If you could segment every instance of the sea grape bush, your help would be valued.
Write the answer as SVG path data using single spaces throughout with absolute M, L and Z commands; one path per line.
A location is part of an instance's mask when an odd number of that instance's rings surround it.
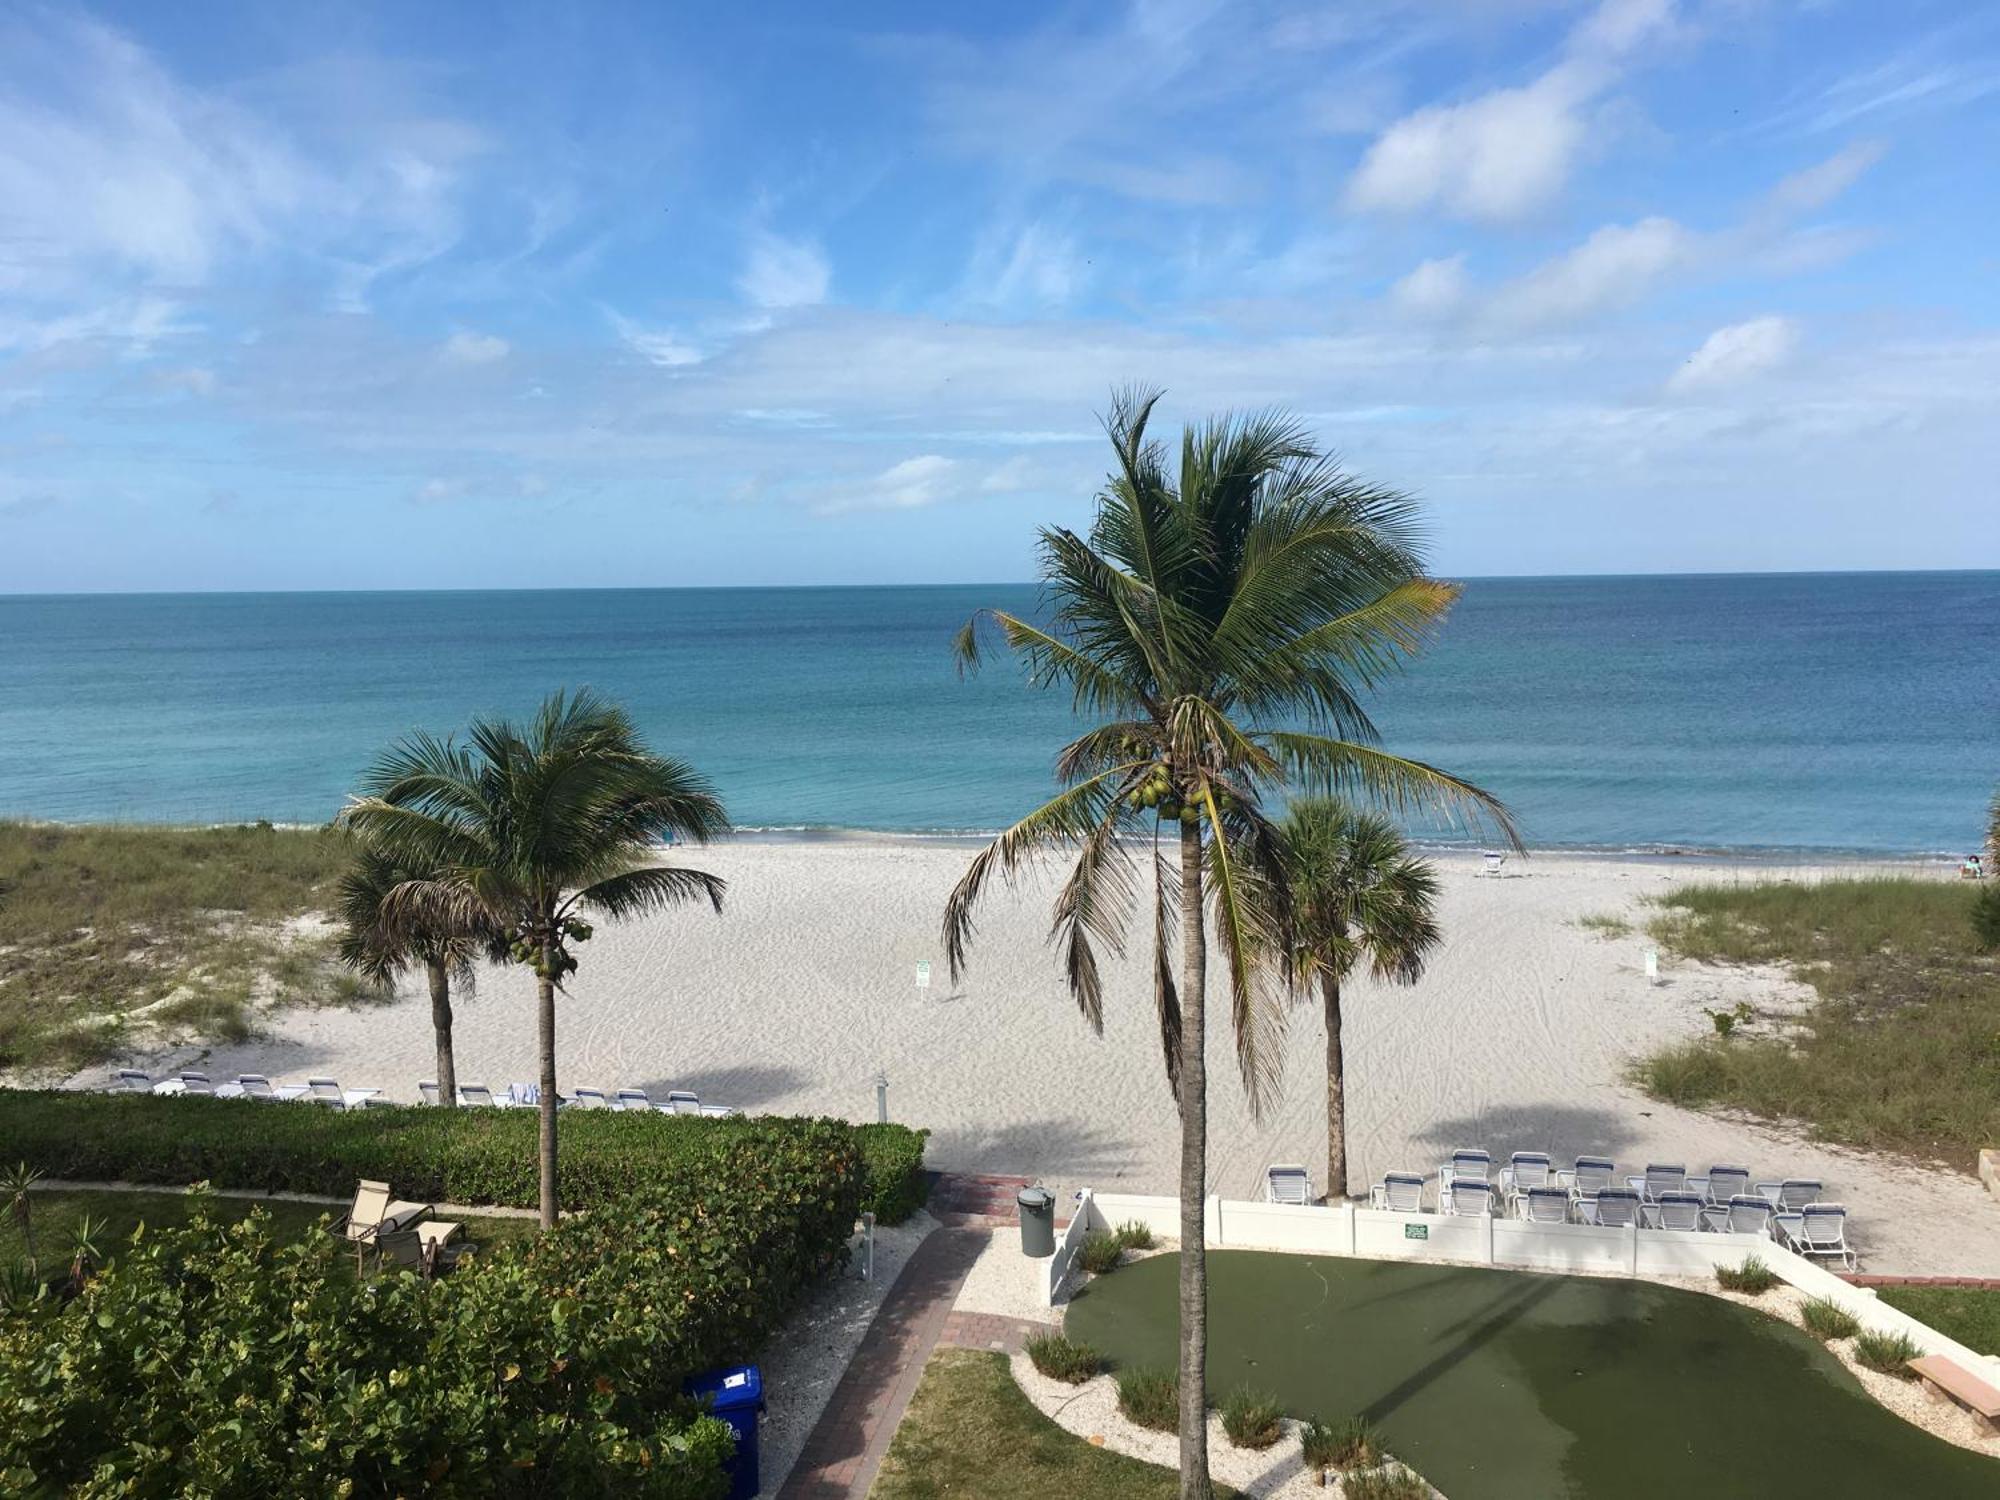
M 792 1122 L 788 1132 L 717 1132 L 706 1154 L 683 1153 L 678 1171 L 582 1212 L 534 1241 L 470 1259 L 439 1282 L 392 1273 L 361 1281 L 331 1234 L 281 1244 L 263 1214 L 223 1224 L 198 1202 L 185 1228 L 138 1235 L 111 1267 L 68 1303 L 42 1299 L 0 1319 L 0 1492 L 139 1496 L 192 1493 L 582 1497 L 613 1494 L 703 1500 L 719 1495 L 732 1437 L 679 1395 L 689 1373 L 752 1355 L 813 1284 L 843 1261 L 863 1182 L 853 1134 L 832 1122 Z
M 132 1181 L 177 1186 L 202 1179 L 223 1187 L 347 1196 L 361 1176 L 391 1181 L 399 1196 L 422 1201 L 533 1206 L 537 1203 L 536 1120 L 532 1111 L 416 1108 L 344 1112 L 260 1101 L 0 1089 L 0 1137 L 9 1153 L 55 1179 Z M 892 1124 L 860 1126 L 772 1117 L 717 1120 L 620 1111 L 566 1112 L 561 1137 L 563 1198 L 566 1209 L 600 1204 L 686 1170 L 697 1170 L 719 1148 L 781 1142 L 803 1127 L 822 1126 L 843 1135 L 861 1154 L 861 1206 L 887 1224 L 901 1221 L 924 1202 L 923 1132 Z

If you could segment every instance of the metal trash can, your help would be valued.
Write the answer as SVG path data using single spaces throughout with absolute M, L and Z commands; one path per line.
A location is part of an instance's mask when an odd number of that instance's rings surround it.
M 1022 1252 L 1029 1258 L 1046 1258 L 1053 1255 L 1055 1249 L 1054 1194 L 1041 1186 L 1031 1186 L 1021 1190 L 1017 1196 Z
M 715 1417 L 729 1424 L 736 1436 L 735 1454 L 724 1469 L 730 1480 L 727 1500 L 753 1500 L 759 1491 L 758 1419 L 765 1407 L 760 1369 L 754 1365 L 713 1370 L 687 1380 L 686 1393 L 704 1402 Z

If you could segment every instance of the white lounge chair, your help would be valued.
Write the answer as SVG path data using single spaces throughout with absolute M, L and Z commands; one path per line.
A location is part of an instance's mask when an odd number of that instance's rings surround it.
M 345 1094 L 337 1080 L 323 1077 L 308 1078 L 306 1098 L 312 1102 L 323 1104 L 336 1108 L 345 1109 L 347 1102 Z
M 1371 1186 L 1370 1203 L 1372 1208 L 1404 1213 L 1418 1213 L 1422 1211 L 1422 1201 L 1425 1179 L 1420 1173 L 1388 1172 L 1382 1182 Z
M 1303 1165 L 1284 1164 L 1267 1167 L 1264 1198 L 1267 1203 L 1305 1205 L 1311 1202 L 1311 1183 L 1306 1169 Z
M 1495 1193 L 1490 1182 L 1475 1178 L 1458 1178 L 1440 1193 L 1440 1211 L 1448 1216 L 1482 1218 L 1492 1216 Z
M 1641 1205 L 1641 1196 L 1634 1188 L 1613 1186 L 1605 1188 L 1593 1195 L 1578 1200 L 1577 1208 L 1581 1222 L 1608 1227 L 1628 1227 L 1637 1223 Z
M 133 1069 L 120 1069 L 115 1072 L 106 1092 L 123 1092 L 150 1093 L 153 1089 L 153 1083 L 149 1075 L 141 1071 Z
M 1715 1232 L 1772 1235 L 1774 1207 L 1762 1197 L 1750 1194 L 1736 1194 L 1723 1206 L 1710 1205 L 1703 1208 L 1703 1226 Z
M 1568 1189 L 1551 1184 L 1528 1187 L 1515 1201 L 1516 1216 L 1533 1223 L 1567 1224 L 1572 1206 Z
M 574 1090 L 573 1101 L 577 1106 L 586 1109 L 607 1109 L 612 1107 L 601 1089 L 586 1087 L 579 1087 Z
M 216 1090 L 207 1074 L 190 1070 L 184 1070 L 179 1074 L 180 1092 L 188 1094 L 201 1094 L 212 1095 Z
M 649 1097 L 643 1089 L 626 1087 L 616 1090 L 616 1107 L 623 1110 L 651 1111 L 655 1108 Z
M 669 1091 L 665 1108 L 670 1113 L 699 1116 L 705 1111 L 697 1094 L 687 1091 Z
M 1810 1259 L 1833 1259 L 1850 1272 L 1857 1268 L 1858 1258 L 1847 1242 L 1845 1231 L 1847 1212 L 1841 1204 L 1815 1203 L 1806 1207 L 1796 1216 L 1782 1214 L 1777 1217 L 1794 1249 Z
M 1727 1164 L 1715 1164 L 1705 1176 L 1687 1178 L 1688 1190 L 1700 1192 L 1709 1206 L 1725 1207 L 1733 1196 L 1749 1192 L 1750 1173 L 1748 1168 Z
M 1796 1213 L 1821 1199 L 1824 1183 L 1818 1179 L 1786 1179 L 1780 1182 L 1758 1182 L 1755 1191 L 1781 1212 Z
M 1664 1193 L 1686 1191 L 1687 1173 L 1684 1163 L 1648 1163 L 1643 1176 L 1628 1177 L 1627 1185 L 1639 1192 L 1647 1202 L 1657 1202 Z
M 1554 1181 L 1554 1171 L 1550 1156 L 1546 1153 L 1517 1151 L 1511 1154 L 1508 1165 L 1500 1170 L 1500 1190 L 1504 1200 L 1511 1203 L 1529 1189 L 1552 1185 Z
M 1498 877 L 1502 875 L 1509 857 L 1505 851 L 1482 850 L 1482 874 L 1488 877 Z
M 383 1236 L 408 1229 L 433 1212 L 432 1205 L 392 1199 L 388 1183 L 370 1180 L 360 1180 L 348 1215 L 334 1226 L 334 1230 L 355 1247 L 358 1262 L 363 1252 L 370 1248 L 380 1249 Z
M 421 1104 L 435 1106 L 441 1104 L 441 1090 L 438 1080 L 420 1080 L 417 1085 Z
M 1704 1201 L 1700 1194 L 1687 1191 L 1669 1191 L 1661 1194 L 1658 1199 L 1643 1206 L 1644 1215 L 1643 1222 L 1649 1227 L 1672 1230 L 1700 1230 Z
M 1600 1190 L 1613 1185 L 1616 1172 L 1615 1162 L 1610 1157 L 1583 1155 L 1577 1157 L 1572 1168 L 1564 1169 L 1557 1174 L 1557 1181 L 1569 1189 L 1573 1198 L 1593 1196 Z
M 471 1107 L 497 1107 L 497 1102 L 489 1086 L 482 1083 L 471 1083 L 458 1086 L 459 1101 L 461 1105 Z

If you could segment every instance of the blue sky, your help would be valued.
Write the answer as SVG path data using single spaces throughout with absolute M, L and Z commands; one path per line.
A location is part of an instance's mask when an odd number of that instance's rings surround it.
M 1425 498 L 1439 570 L 1453 574 L 1999 566 L 2000 8 L 1977 0 L 1362 0 L 1224 5 L 1171 1 L 1123 6 L 4 6 L 0 30 L 0 591 L 938 581 L 1029 577 L 1036 524 L 1083 521 L 1105 458 L 1095 416 L 1121 382 L 1164 385 L 1170 418 L 1277 403 L 1299 412 L 1356 470 Z

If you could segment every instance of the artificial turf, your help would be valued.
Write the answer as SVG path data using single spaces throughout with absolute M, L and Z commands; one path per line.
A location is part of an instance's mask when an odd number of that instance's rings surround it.
M 1766 1500 L 1773 1496 L 1921 1496 L 1928 1500 L 2000 1496 L 2000 1463 L 1933 1438 L 1876 1404 L 1829 1351 L 1786 1323 L 1721 1299 L 1646 1282 L 1238 1251 L 1210 1252 L 1209 1383 L 1212 1393 L 1247 1384 L 1276 1394 L 1289 1414 L 1335 1421 L 1360 1413 L 1378 1425 L 1387 1446 L 1454 1500 Z M 1178 1256 L 1163 1254 L 1091 1281 L 1071 1302 L 1065 1331 L 1104 1352 L 1114 1368 L 1174 1367 Z

